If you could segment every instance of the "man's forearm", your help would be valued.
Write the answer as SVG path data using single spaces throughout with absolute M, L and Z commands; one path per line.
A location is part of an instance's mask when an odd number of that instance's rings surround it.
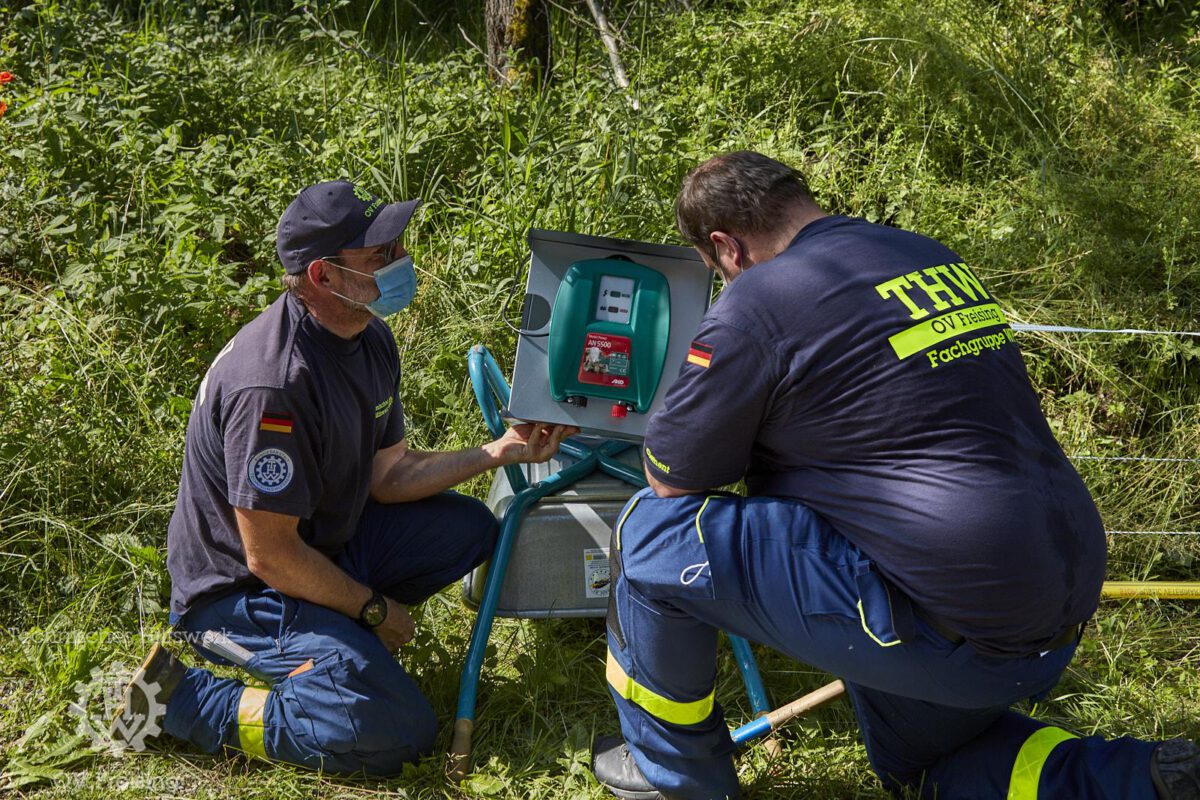
M 267 585 L 283 594 L 327 607 L 356 619 L 372 593 L 370 589 L 352 578 L 327 557 L 303 542 L 298 542 L 284 552 L 273 553 L 268 564 L 254 564 L 255 575 Z
M 388 470 L 373 481 L 372 496 L 376 501 L 385 503 L 406 502 L 422 499 L 446 490 L 482 473 L 507 463 L 488 444 L 480 447 L 448 452 L 407 451 L 404 457 L 392 464 Z

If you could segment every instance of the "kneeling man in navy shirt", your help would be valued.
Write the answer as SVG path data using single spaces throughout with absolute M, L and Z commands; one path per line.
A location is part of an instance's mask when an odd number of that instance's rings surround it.
M 401 237 L 419 201 L 388 204 L 351 183 L 335 181 L 308 187 L 289 205 L 278 225 L 277 244 L 287 290 L 220 350 L 199 388 L 190 417 L 179 496 L 168 530 L 168 566 L 172 579 L 171 620 L 205 659 L 242 666 L 260 682 L 256 686 L 184 665 L 164 648 L 155 645 L 127 691 L 113 731 L 137 746 L 158 729 L 211 753 L 227 746 L 254 756 L 341 774 L 389 775 L 432 750 L 438 726 L 435 712 L 393 653 L 415 633 L 407 606 L 421 602 L 490 556 L 498 527 L 486 505 L 448 489 L 499 465 L 548 460 L 574 428 L 530 424 L 513 427 L 497 441 L 455 452 L 423 452 L 408 447 L 400 395 L 400 365 L 393 333 L 382 320 L 409 305 L 416 287 L 416 272 Z M 224 635 L 223 647 L 204 646 L 201 637 L 209 630 Z
M 1012 711 L 1011 704 L 1048 693 L 1070 662 L 1083 627 L 1097 607 L 1106 561 L 1105 532 L 1091 496 L 1048 428 L 1002 308 L 970 263 L 926 236 L 821 211 L 797 171 L 755 152 L 736 152 L 711 158 L 686 176 L 676 207 L 679 229 L 727 286 L 698 329 L 686 362 L 646 433 L 644 459 L 650 487 L 631 498 L 614 532 L 615 596 L 609 619 L 607 678 L 625 737 L 594 743 L 596 777 L 619 797 L 725 798 L 739 795 L 728 727 L 713 693 L 718 629 L 765 644 L 844 679 L 874 770 L 888 790 L 941 798 L 1200 798 L 1200 749 L 1186 740 L 1155 742 L 1079 735 Z M 715 491 L 745 479 L 747 498 Z

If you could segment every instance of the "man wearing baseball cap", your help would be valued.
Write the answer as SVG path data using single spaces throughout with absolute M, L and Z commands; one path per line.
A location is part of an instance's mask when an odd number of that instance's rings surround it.
M 486 445 L 456 452 L 418 452 L 407 447 L 399 389 L 400 368 L 394 336 L 382 319 L 409 305 L 417 278 L 401 237 L 420 200 L 388 204 L 348 182 L 334 181 L 308 187 L 289 205 L 278 225 L 277 244 L 287 290 L 219 352 L 199 388 L 190 418 L 179 496 L 168 530 L 168 567 L 172 578 L 171 621 L 199 654 L 214 663 L 241 666 L 259 681 L 255 686 L 186 666 L 159 644 L 153 648 L 127 689 L 112 732 L 137 747 L 148 730 L 160 729 L 210 752 L 229 746 L 251 755 L 338 773 L 392 774 L 432 750 L 438 725 L 435 713 L 393 653 L 415 634 L 407 606 L 421 602 L 483 561 L 491 553 L 497 532 L 496 520 L 481 502 L 449 491 L 451 486 L 504 464 L 546 461 L 575 428 L 522 424 Z

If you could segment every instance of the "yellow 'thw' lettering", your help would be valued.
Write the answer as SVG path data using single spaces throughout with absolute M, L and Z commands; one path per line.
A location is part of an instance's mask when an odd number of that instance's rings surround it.
M 963 305 L 966 301 L 964 297 L 974 301 L 991 298 L 982 283 L 964 262 L 934 266 L 911 272 L 876 285 L 875 289 L 883 299 L 896 299 L 905 305 L 912 320 L 918 320 L 928 316 L 931 312 L 921 301 L 927 301 L 935 311 L 943 311 Z

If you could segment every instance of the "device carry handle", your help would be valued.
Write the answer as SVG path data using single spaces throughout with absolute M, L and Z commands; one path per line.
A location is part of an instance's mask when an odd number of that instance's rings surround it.
M 509 402 L 510 388 L 494 358 L 484 345 L 479 344 L 472 346 L 468 354 L 468 371 L 476 401 L 484 418 L 485 425 L 493 438 L 499 438 L 504 435 L 506 427 L 501 414 L 501 408 Z M 511 464 L 504 467 L 505 472 L 514 493 L 528 487 L 528 482 L 519 465 Z
M 476 344 L 472 347 L 468 355 L 468 371 L 477 403 L 482 413 L 489 432 L 494 438 L 498 438 L 504 434 L 505 428 L 499 409 L 509 401 L 510 389 L 502 375 L 494 358 L 485 346 Z

